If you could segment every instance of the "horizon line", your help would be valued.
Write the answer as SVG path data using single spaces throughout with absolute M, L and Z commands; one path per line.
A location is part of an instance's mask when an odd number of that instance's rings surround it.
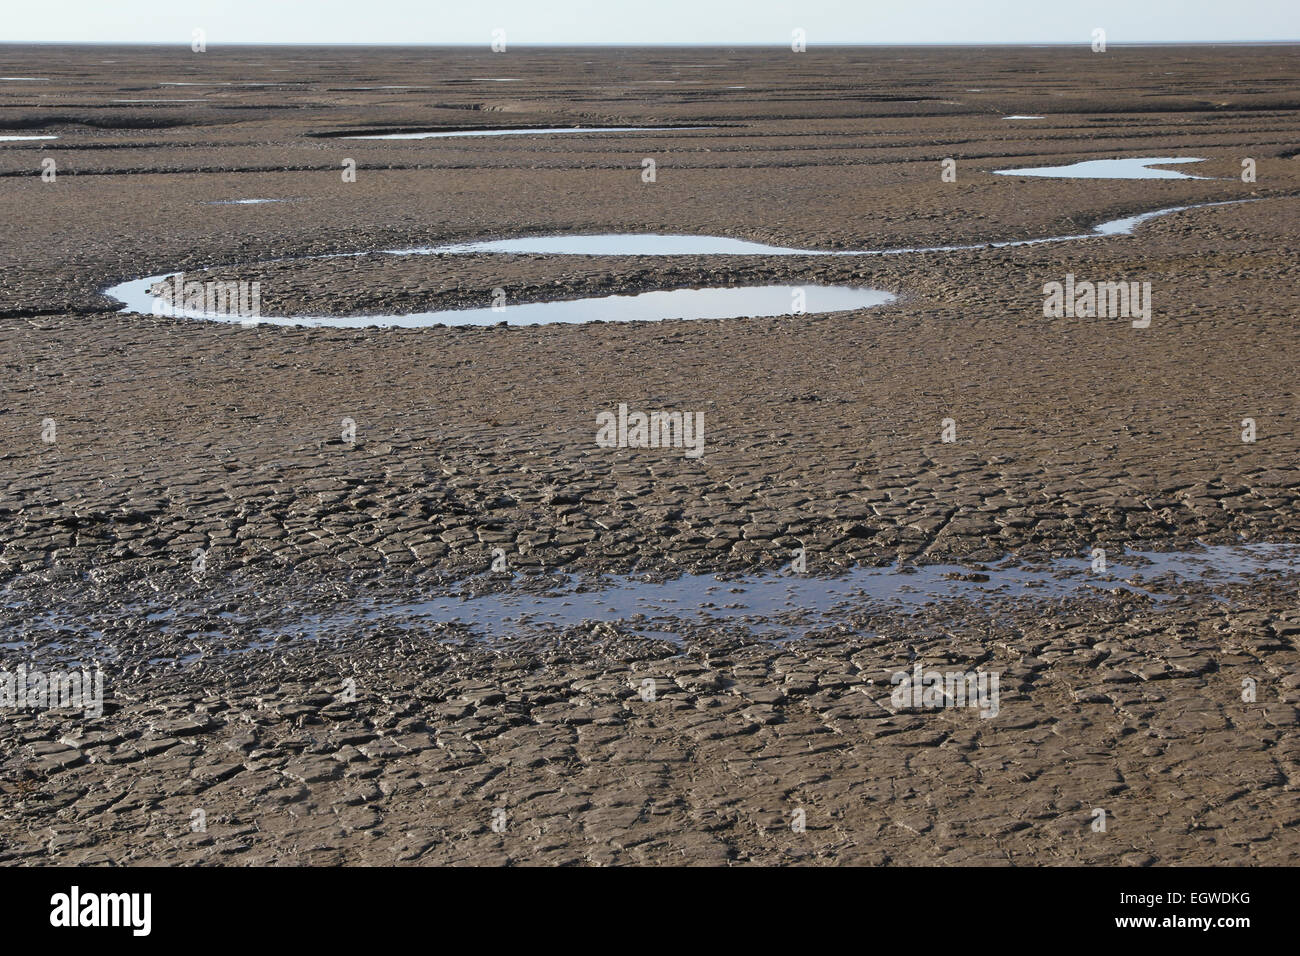
M 508 44 L 512 48 L 545 49 L 587 49 L 688 48 L 699 49 L 745 47 L 749 48 L 787 50 L 790 44 L 746 41 L 726 42 L 656 41 L 652 42 L 588 41 L 561 43 L 520 41 Z M 490 41 L 457 41 L 418 43 L 407 41 L 301 41 L 227 40 L 207 43 L 207 47 L 246 46 L 281 47 L 376 47 L 458 49 L 490 49 Z M 1090 47 L 1090 40 L 1077 41 L 995 41 L 973 42 L 913 41 L 883 42 L 807 42 L 806 49 L 929 47 L 969 48 L 974 47 Z M 1273 39 L 1189 40 L 1145 40 L 1107 41 L 1107 47 L 1172 46 L 1298 45 L 1300 38 Z M 187 42 L 136 40 L 18 40 L 0 42 L 0 47 L 45 46 L 131 46 L 188 49 Z

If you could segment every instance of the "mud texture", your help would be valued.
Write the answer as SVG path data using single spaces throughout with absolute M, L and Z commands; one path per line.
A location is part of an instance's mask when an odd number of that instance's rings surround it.
M 0 142 L 0 670 L 98 661 L 108 697 L 101 717 L 65 710 L 0 710 L 0 861 L 28 863 L 459 863 L 1248 864 L 1297 862 L 1298 580 L 1274 574 L 1215 595 L 1191 587 L 1170 602 L 1107 589 L 1061 601 L 978 597 L 914 610 L 846 607 L 842 624 L 785 644 L 702 620 L 691 607 L 660 637 L 625 621 L 487 641 L 461 627 L 363 616 L 324 630 L 311 622 L 360 602 L 395 603 L 451 589 L 535 587 L 544 575 L 747 573 L 788 567 L 802 548 L 810 575 L 868 563 L 1038 561 L 1049 555 L 1300 540 L 1297 402 L 1300 62 L 1289 47 L 1067 49 L 510 51 L 0 47 L 0 74 L 48 79 L 0 83 L 0 135 L 57 134 L 54 141 Z M 101 291 L 126 279 L 173 273 L 260 282 L 267 314 L 375 314 L 546 300 L 672 288 L 775 283 L 864 285 L 897 293 L 896 304 L 858 312 L 712 321 L 409 330 L 249 327 L 123 313 Z M 979 243 L 1083 233 L 1099 222 L 1166 207 L 1245 199 L 1145 222 L 1132 237 L 865 258 L 378 256 L 379 250 L 531 234 L 633 232 L 708 234 L 825 250 Z M 1001 673 L 1001 712 L 892 707 L 890 677 L 914 666 Z M 704 412 L 706 452 L 598 447 L 596 415 L 618 407 Z M 1043 318 L 1044 283 L 1077 280 L 1151 282 L 1153 318 Z M 992 175 L 992 170 L 1122 156 L 1195 156 L 1188 180 L 1082 181 Z M 359 142 L 348 132 L 577 126 L 709 126 L 692 131 Z

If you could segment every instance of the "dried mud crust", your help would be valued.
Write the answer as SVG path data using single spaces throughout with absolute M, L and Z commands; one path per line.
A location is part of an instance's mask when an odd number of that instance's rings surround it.
M 7 712 L 0 724 L 0 858 L 12 862 L 1295 863 L 1295 582 L 1241 585 L 1226 605 L 1198 591 L 1171 608 L 1120 594 L 1042 605 L 941 606 L 898 620 L 853 614 L 818 637 L 779 647 L 682 619 L 681 647 L 594 625 L 489 648 L 454 628 L 359 624 L 328 642 L 306 643 L 295 609 L 330 589 L 391 601 L 438 581 L 473 582 L 501 547 L 517 572 L 743 572 L 786 565 L 802 546 L 813 574 L 846 565 L 1297 539 L 1296 317 L 1296 62 L 1292 51 L 1245 47 L 1076 54 L 1059 51 L 829 51 L 792 59 L 761 51 L 718 53 L 712 71 L 683 68 L 708 53 L 447 55 L 438 74 L 411 51 L 227 53 L 202 60 L 153 49 L 124 52 L 115 90 L 85 84 L 103 50 L 56 52 L 60 69 L 10 58 L 14 75 L 52 76 L 39 90 L 0 85 L 0 127 L 58 132 L 60 140 L 0 147 L 0 349 L 6 365 L 0 417 L 0 632 L 36 636 L 39 654 L 104 646 L 111 706 L 103 718 Z M 262 281 L 265 310 L 329 314 L 481 306 L 498 286 L 515 302 L 703 285 L 844 283 L 890 289 L 900 301 L 872 311 L 754 320 L 390 331 L 241 327 L 115 313 L 100 291 L 119 280 L 179 271 Z M 1265 200 L 1154 219 L 1135 237 L 861 260 L 380 257 L 273 264 L 265 261 L 544 232 L 689 232 L 832 250 L 1054 236 L 1151 209 L 1239 197 Z M 914 661 L 1004 671 L 1002 714 L 988 721 L 967 710 L 889 713 L 888 675 Z M 598 449 L 594 416 L 618 405 L 704 412 L 706 454 Z M 693 133 L 369 143 L 318 138 L 337 129 L 460 126 L 718 124 Z M 989 170 L 1117 155 L 1195 155 L 1206 181 L 1076 183 L 989 175 Z M 1042 285 L 1065 277 L 1151 281 L 1154 320 L 1042 319 Z M 195 93 L 160 81 L 257 82 L 269 56 L 290 60 L 290 83 L 205 90 L 205 104 L 145 106 L 104 101 Z M 121 615 L 144 592 L 203 626 L 161 648 L 153 622 Z M 279 639 L 264 649 L 223 614 L 257 619 Z M 531 83 L 473 85 L 508 63 Z M 640 182 L 641 157 L 659 157 L 657 183 Z M 1258 159 L 1259 183 L 1239 182 L 1242 157 Z M 262 206 L 207 205 L 239 197 L 289 200 Z M 44 155 L 58 158 L 57 183 L 39 180 Z M 958 158 L 958 183 L 938 179 L 946 156 Z M 359 160 L 356 184 L 338 176 L 345 156 Z M 195 549 L 206 552 L 204 576 L 187 579 Z M 1000 120 L 1027 112 L 1052 118 L 1029 126 Z M 957 443 L 940 442 L 942 419 L 956 420 Z M 1258 681 L 1258 703 L 1242 701 L 1242 679 Z M 1108 832 L 1092 832 L 1093 808 L 1108 811 Z M 356 444 L 340 440 L 342 418 L 357 422 Z M 1239 440 L 1245 417 L 1257 420 L 1258 441 Z M 807 833 L 790 831 L 794 809 L 807 811 Z
M 199 666 L 107 680 L 113 690 L 102 719 L 52 712 L 17 716 L 0 726 L 4 754 L 0 791 L 7 862 L 223 864 L 699 864 L 825 862 L 864 864 L 1294 864 L 1296 672 L 1300 610 L 1277 614 L 1234 607 L 1159 609 L 1131 595 L 1108 606 L 1067 601 L 1046 617 L 1029 613 L 947 627 L 935 615 L 885 623 L 869 635 L 840 633 L 781 647 L 684 627 L 684 646 L 638 640 L 605 623 L 495 652 L 439 632 L 372 633 L 326 655 L 319 648 L 221 657 Z M 999 714 L 982 719 L 976 710 L 897 710 L 890 699 L 891 675 L 918 662 L 937 669 L 1000 672 Z M 1260 687 L 1259 702 L 1242 702 L 1246 678 Z M 797 809 L 804 812 L 806 832 L 791 828 Z M 1098 808 L 1107 814 L 1104 833 L 1093 828 Z
M 804 546 L 812 568 L 897 559 L 991 558 L 1025 548 L 1077 551 L 1095 546 L 1294 539 L 1300 481 L 1292 368 L 1296 334 L 1295 260 L 1281 251 L 1297 199 L 1180 214 L 1212 219 L 1189 240 L 1183 220 L 1153 222 L 1138 240 L 1098 240 L 1082 263 L 1059 245 L 921 256 L 904 264 L 756 265 L 728 276 L 758 282 L 843 282 L 899 289 L 905 298 L 893 307 L 824 316 L 571 327 L 395 330 L 255 329 L 141 316 L 0 320 L 0 331 L 31 376 L 10 427 L 0 563 L 7 573 L 133 579 L 188 565 L 199 547 L 213 569 L 256 568 L 271 576 L 375 570 L 454 577 L 486 570 L 498 546 L 522 569 L 708 571 L 774 567 Z M 1154 284 L 1152 327 L 1134 330 L 1125 319 L 1042 319 L 1040 285 L 1071 270 L 1083 275 L 1137 274 Z M 595 446 L 596 414 L 619 405 L 703 411 L 706 453 L 694 460 L 677 450 L 611 450 Z M 57 421 L 58 441 L 39 441 L 40 422 Z M 1240 441 L 1245 417 L 1257 421 L 1257 442 Z M 957 442 L 939 440 L 944 418 L 956 421 Z M 358 423 L 355 444 L 341 440 L 345 417 Z M 591 284 L 610 285 L 584 260 Z M 545 263 L 526 263 L 540 283 Z

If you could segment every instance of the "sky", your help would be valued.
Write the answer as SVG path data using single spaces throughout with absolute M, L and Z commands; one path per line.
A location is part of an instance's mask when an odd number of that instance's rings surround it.
M 804 29 L 809 48 L 824 44 L 989 43 L 1091 43 L 1093 29 L 1105 29 L 1107 43 L 1300 41 L 1300 0 L 902 0 L 547 0 L 149 0 L 61 0 L 56 4 L 11 0 L 0 18 L 0 42 L 133 42 L 189 45 L 195 28 L 204 30 L 209 48 L 224 43 L 370 43 L 491 45 L 494 30 L 503 30 L 508 45 L 651 44 L 761 44 L 789 46 L 793 29 Z

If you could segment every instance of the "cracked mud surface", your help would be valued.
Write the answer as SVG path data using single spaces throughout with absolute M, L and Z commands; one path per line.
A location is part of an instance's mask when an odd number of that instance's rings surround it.
M 541 574 L 744 573 L 783 568 L 805 547 L 809 574 L 899 562 L 963 562 L 1297 539 L 1296 231 L 1300 207 L 1295 55 L 1263 47 L 1115 50 L 1105 64 L 1065 51 L 833 51 L 775 61 L 763 51 L 720 53 L 714 70 L 689 69 L 701 52 L 452 54 L 436 69 L 407 51 L 245 51 L 205 57 L 133 50 L 110 75 L 85 50 L 10 55 L 5 72 L 51 80 L 0 89 L 3 133 L 58 133 L 58 141 L 0 144 L 0 355 L 0 643 L 5 667 L 62 660 L 92 646 L 107 678 L 105 714 L 0 711 L 0 860 L 39 863 L 1295 863 L 1298 581 L 1283 575 L 1233 586 L 1224 600 L 1191 587 L 1170 605 L 1132 594 L 940 604 L 910 613 L 848 610 L 843 623 L 785 645 L 682 615 L 670 642 L 604 623 L 486 642 L 460 627 L 383 619 L 315 634 L 302 621 L 359 598 L 382 602 L 491 580 L 492 548 L 504 549 L 519 588 Z M 243 327 L 116 313 L 100 290 L 130 277 L 180 272 L 261 281 L 266 313 L 346 314 L 487 305 L 498 286 L 515 302 L 706 285 L 840 283 L 890 289 L 900 301 L 871 311 L 773 319 L 403 331 Z M 552 232 L 691 232 L 831 250 L 1055 236 L 1158 207 L 1241 198 L 1265 201 L 1171 214 L 1120 238 L 862 260 L 701 257 L 456 256 L 269 263 L 270 259 Z M 890 709 L 889 675 L 914 664 L 1002 672 L 1001 712 Z M 597 448 L 595 414 L 618 405 L 705 412 L 706 454 Z M 1042 318 L 1042 285 L 1065 277 L 1151 281 L 1154 321 Z M 992 176 L 990 170 L 1118 155 L 1191 155 L 1203 180 L 1085 182 Z M 580 125 L 716 125 L 692 132 L 361 142 L 319 136 L 348 129 Z M 133 607 L 171 606 L 185 625 L 166 630 Z M 261 83 L 285 75 L 281 87 L 164 87 L 159 82 Z M 204 99 L 203 104 L 113 104 L 153 96 Z M 291 199 L 266 206 L 206 205 L 240 197 Z M 940 183 L 940 159 L 957 158 L 958 183 Z M 1239 181 L 1242 156 L 1258 160 L 1259 182 Z M 658 157 L 657 182 L 640 182 L 643 156 Z M 43 156 L 57 158 L 57 183 L 39 180 Z M 340 181 L 342 158 L 358 160 L 357 183 Z M 358 423 L 355 445 L 339 440 L 343 417 Z M 956 420 L 957 442 L 940 442 L 942 419 Z

